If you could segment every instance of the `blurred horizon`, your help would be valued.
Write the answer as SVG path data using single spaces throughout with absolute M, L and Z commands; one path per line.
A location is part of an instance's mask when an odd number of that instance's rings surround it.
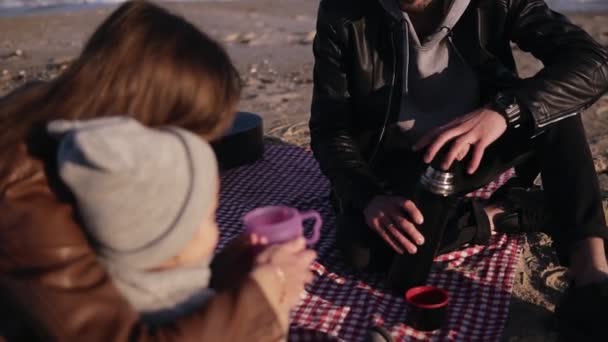
M 36 9 L 52 7 L 64 7 L 68 8 L 72 6 L 87 5 L 93 5 L 114 4 L 126 1 L 124 0 L 0 0 L 0 10 L 19 10 Z M 550 7 L 559 11 L 580 11 L 584 12 L 593 11 L 608 11 L 608 0 L 545 0 Z M 166 2 L 200 2 L 204 1 L 209 2 L 213 1 L 217 2 L 240 1 L 238 0 L 163 0 Z M 313 0 L 291 0 L 294 1 L 315 1 Z
M 66 7 L 84 5 L 94 5 L 115 4 L 127 1 L 125 0 L 0 0 L 0 9 L 32 9 L 50 7 L 60 7 L 64 6 Z M 167 2 L 209 2 L 211 1 L 220 2 L 235 1 L 233 0 L 162 0 L 158 3 Z

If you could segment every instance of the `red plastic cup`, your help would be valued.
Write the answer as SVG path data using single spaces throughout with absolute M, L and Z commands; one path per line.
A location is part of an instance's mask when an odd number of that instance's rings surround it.
M 446 322 L 449 300 L 449 295 L 445 290 L 431 286 L 420 286 L 409 289 L 406 293 L 405 296 L 409 308 L 406 320 L 406 324 L 417 330 L 424 331 L 432 331 L 440 329 Z

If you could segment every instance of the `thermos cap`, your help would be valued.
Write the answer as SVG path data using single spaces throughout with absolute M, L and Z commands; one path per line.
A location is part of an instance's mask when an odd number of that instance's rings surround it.
M 420 181 L 423 186 L 429 191 L 435 194 L 443 196 L 449 196 L 453 194 L 455 189 L 454 184 L 454 173 L 435 169 L 433 166 L 428 166 L 426 170 L 422 176 Z

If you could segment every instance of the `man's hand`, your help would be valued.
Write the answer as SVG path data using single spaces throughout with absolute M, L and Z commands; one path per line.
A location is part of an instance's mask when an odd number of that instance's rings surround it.
M 481 162 L 485 149 L 502 135 L 507 130 L 507 123 L 504 117 L 491 109 L 483 108 L 456 119 L 447 124 L 432 130 L 420 139 L 413 148 L 417 151 L 428 146 L 424 159 L 425 163 L 430 163 L 445 144 L 451 141 L 454 141 L 446 157 L 441 166 L 445 170 L 449 169 L 454 160 L 463 160 L 468 154 L 470 149 L 473 148 L 473 154 L 467 171 L 470 175 L 476 172 Z
M 370 202 L 364 210 L 364 214 L 367 225 L 379 234 L 398 254 L 402 254 L 406 251 L 414 255 L 417 251 L 416 245 L 422 245 L 424 242 L 424 238 L 416 228 L 414 224 L 422 224 L 424 219 L 421 213 L 413 202 L 400 197 L 386 196 L 376 196 Z

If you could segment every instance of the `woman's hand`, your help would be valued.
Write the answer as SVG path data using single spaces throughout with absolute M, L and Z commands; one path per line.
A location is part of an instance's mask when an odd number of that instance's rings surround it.
M 236 287 L 242 284 L 244 280 L 248 277 L 255 264 L 254 246 L 263 242 L 258 238 L 247 233 L 243 233 L 232 241 L 219 253 L 215 256 L 211 264 L 212 276 L 210 283 L 210 287 L 219 290 Z
M 411 254 L 417 253 L 417 246 L 424 244 L 424 238 L 415 225 L 423 224 L 424 217 L 413 202 L 404 198 L 393 196 L 376 196 L 370 202 L 364 210 L 364 215 L 367 225 L 379 234 L 388 245 L 399 254 L 403 254 L 406 251 Z
M 274 308 L 285 329 L 288 327 L 288 320 L 291 309 L 299 302 L 301 294 L 304 290 L 305 285 L 309 283 L 313 280 L 313 276 L 310 270 L 310 266 L 317 256 L 315 251 L 306 249 L 306 243 L 303 237 L 283 244 L 278 244 L 270 246 L 256 257 L 256 265 L 251 273 L 253 277 L 258 283 Z

